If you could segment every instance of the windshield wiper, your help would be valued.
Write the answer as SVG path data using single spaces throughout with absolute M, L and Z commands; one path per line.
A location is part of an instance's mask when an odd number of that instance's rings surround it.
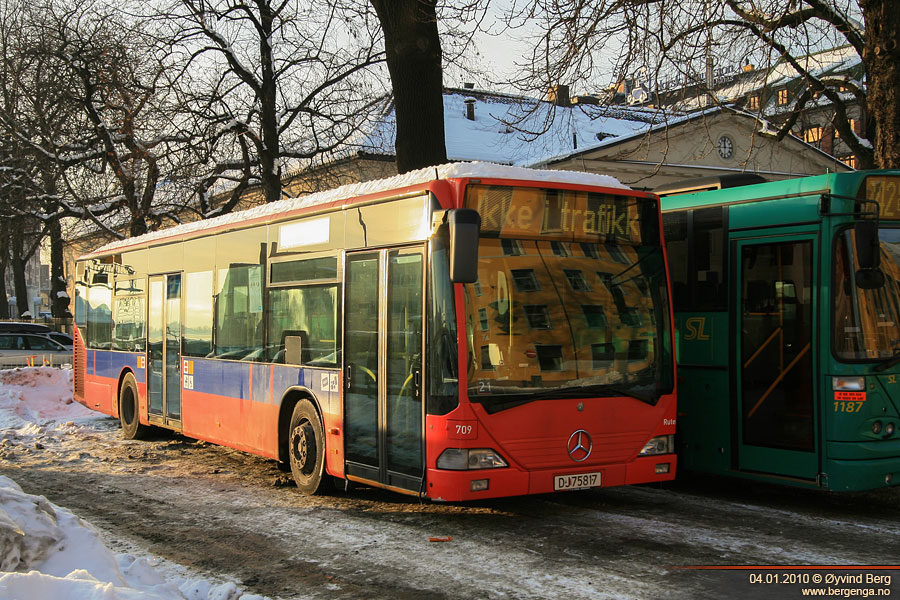
M 872 369 L 876 372 L 880 372 L 890 368 L 894 366 L 900 362 L 900 347 L 893 349 L 893 356 L 885 359 L 880 363 Z

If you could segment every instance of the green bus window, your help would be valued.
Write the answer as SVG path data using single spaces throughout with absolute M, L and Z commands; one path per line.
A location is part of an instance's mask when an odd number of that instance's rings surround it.
M 851 259 L 856 245 L 852 228 L 843 231 L 836 240 L 834 254 L 834 282 L 832 294 L 834 321 L 833 325 L 834 349 L 837 359 L 853 361 L 894 357 L 895 348 L 900 347 L 900 305 L 897 300 L 900 296 L 900 227 L 879 227 L 879 240 L 881 247 L 881 269 L 885 276 L 885 285 L 880 288 L 867 290 L 857 288 L 853 280 L 858 265 Z
M 724 209 L 720 207 L 693 210 L 693 241 L 691 250 L 693 259 L 693 273 L 696 284 L 695 290 L 696 300 L 692 308 L 699 311 L 723 311 L 727 309 L 727 297 L 724 278 Z
M 673 298 L 676 310 L 689 310 L 692 302 L 692 287 L 688 278 L 688 243 L 687 212 L 665 213 L 663 218 L 665 238 L 668 255 L 668 261 L 673 293 Z

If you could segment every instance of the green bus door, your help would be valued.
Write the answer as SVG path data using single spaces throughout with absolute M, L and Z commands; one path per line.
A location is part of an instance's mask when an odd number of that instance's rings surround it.
M 737 341 L 736 345 L 737 379 L 737 465 L 740 470 L 761 472 L 814 480 L 818 473 L 814 365 L 814 296 L 818 293 L 814 268 L 816 252 L 815 238 L 808 236 L 780 236 L 736 242 L 739 275 L 737 279 Z
M 419 491 L 424 477 L 423 408 L 421 384 L 424 300 L 423 292 L 424 254 L 420 248 L 362 252 L 347 255 L 344 315 L 344 417 L 346 474 L 400 489 Z

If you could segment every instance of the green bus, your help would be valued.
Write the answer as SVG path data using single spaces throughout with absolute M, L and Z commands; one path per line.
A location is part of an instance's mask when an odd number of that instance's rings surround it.
M 860 171 L 728 187 L 728 179 L 659 189 L 675 305 L 679 375 L 678 448 L 683 469 L 733 475 L 832 490 L 864 490 L 900 484 L 900 250 L 900 171 Z

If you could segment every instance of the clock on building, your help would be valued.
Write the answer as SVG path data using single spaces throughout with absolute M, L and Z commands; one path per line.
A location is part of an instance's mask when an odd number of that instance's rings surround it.
M 734 145 L 732 139 L 726 135 L 721 135 L 716 142 L 716 148 L 719 155 L 722 159 L 728 159 L 732 157 L 734 149 Z

